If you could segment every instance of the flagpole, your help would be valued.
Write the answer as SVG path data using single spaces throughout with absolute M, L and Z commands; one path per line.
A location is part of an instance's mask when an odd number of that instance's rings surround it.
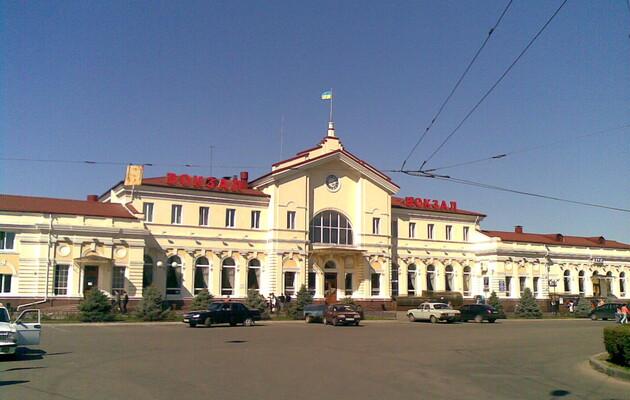
M 330 112 L 330 122 L 333 122 L 333 102 L 334 98 L 333 94 L 333 90 L 332 87 L 330 93 L 331 91 Z

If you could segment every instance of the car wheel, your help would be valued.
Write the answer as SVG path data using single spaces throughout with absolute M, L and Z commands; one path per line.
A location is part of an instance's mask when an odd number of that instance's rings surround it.
M 415 322 L 416 320 L 417 319 L 413 316 L 414 315 L 410 313 L 409 315 L 408 313 L 408 318 L 410 322 Z
M 333 320 L 333 324 L 334 326 L 338 326 L 339 324 L 340 323 L 338 318 L 334 318 Z
M 493 323 L 497 320 L 495 319 L 489 319 L 488 321 L 489 323 Z
M 243 324 L 244 326 L 249 327 L 255 324 L 254 323 L 254 322 L 252 318 L 248 318 L 244 320 Z
M 430 322 L 433 323 L 437 323 L 438 321 L 436 317 L 432 315 L 430 317 Z
M 189 325 L 191 328 L 195 328 L 196 327 L 196 323 L 192 322 L 190 322 Z
M 306 323 L 312 323 L 313 321 L 313 317 L 309 315 L 306 318 Z
M 447 319 L 447 323 L 449 323 L 449 324 L 454 322 L 454 320 L 453 319 L 449 319 L 448 321 Z
M 360 325 L 360 321 L 356 321 L 355 324 L 355 326 L 359 326 Z
M 596 315 L 597 314 L 591 314 L 590 317 L 590 319 L 594 321 L 598 319 Z
M 210 328 L 212 325 L 212 321 L 210 317 L 207 317 L 204 321 L 204 325 L 206 328 Z
M 475 322 L 478 323 L 482 323 L 483 321 L 483 317 L 480 315 L 476 315 L 474 319 Z

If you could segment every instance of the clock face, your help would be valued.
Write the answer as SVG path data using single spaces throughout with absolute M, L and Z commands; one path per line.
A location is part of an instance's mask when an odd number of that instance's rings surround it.
M 333 175 L 329 175 L 328 177 L 327 175 L 325 182 L 327 186 L 330 190 L 337 190 L 339 187 L 339 180 L 337 176 Z

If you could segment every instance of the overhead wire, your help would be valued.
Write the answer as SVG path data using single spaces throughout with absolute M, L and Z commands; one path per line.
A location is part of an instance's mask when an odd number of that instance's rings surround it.
M 415 151 L 421 142 L 427 134 L 441 113 L 444 108 L 451 98 L 470 69 L 489 40 L 492 34 L 496 29 L 506 13 L 513 1 L 514 0 L 510 0 L 497 21 L 488 33 L 483 43 L 451 91 L 440 107 L 437 113 L 433 118 L 422 135 L 403 162 L 401 169 L 404 169 L 406 163 L 411 156 Z
M 64 163 L 99 165 L 138 165 L 152 167 L 176 167 L 199 168 L 211 168 L 218 167 L 223 168 L 246 169 L 266 169 L 266 167 L 252 166 L 234 166 L 214 165 L 192 164 L 176 164 L 154 163 L 144 163 L 122 162 L 109 162 L 103 161 L 81 160 L 71 160 L 49 159 L 18 158 L 17 158 L 0 157 L 1 161 L 33 162 Z
M 484 95 L 468 113 L 464 118 L 429 157 L 423 162 L 419 169 L 421 170 L 443 147 L 453 136 L 473 113 L 485 100 L 490 94 L 505 77 L 532 45 L 557 15 L 567 2 L 569 0 L 564 0 L 558 8 L 538 32 L 519 55 L 511 64 L 501 76 Z

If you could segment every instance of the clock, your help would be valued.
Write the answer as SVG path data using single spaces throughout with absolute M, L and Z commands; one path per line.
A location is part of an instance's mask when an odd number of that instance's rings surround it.
M 340 184 L 339 181 L 338 177 L 334 175 L 328 175 L 325 180 L 326 186 L 327 186 L 329 190 L 334 191 L 338 189 Z

